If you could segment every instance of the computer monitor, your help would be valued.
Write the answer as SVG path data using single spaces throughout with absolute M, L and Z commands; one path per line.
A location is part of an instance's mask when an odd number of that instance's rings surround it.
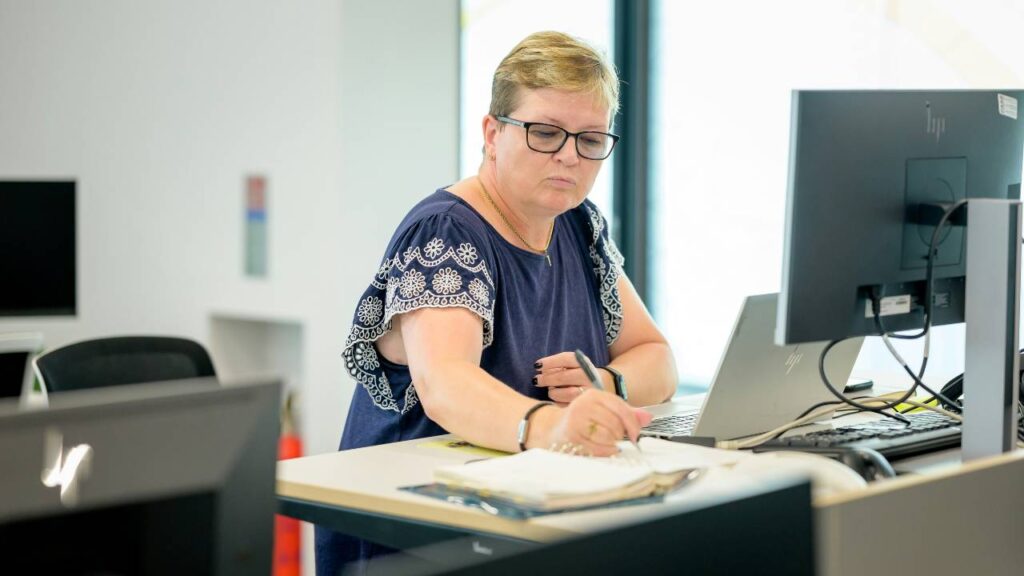
M 37 333 L 0 333 L 0 398 L 23 398 L 27 396 L 32 382 L 30 366 L 30 360 L 33 354 L 37 353 L 42 347 L 42 335 Z
M 279 422 L 279 382 L 254 382 L 221 387 L 213 378 L 74 391 L 50 398 L 49 408 L 21 411 L 13 401 L 0 403 L 0 549 L 6 574 L 218 574 L 270 574 L 275 500 L 275 465 Z
M 1024 150 L 1024 123 L 1018 117 L 1017 104 L 1024 96 L 1024 91 L 797 91 L 793 92 L 784 261 L 776 337 L 776 342 L 790 344 L 878 334 L 871 311 L 872 290 L 888 299 L 882 312 L 888 332 L 922 328 L 928 247 L 934 223 L 917 223 L 919 207 L 927 203 L 946 203 L 979 198 L 1019 198 Z M 966 266 L 965 229 L 961 226 L 946 226 L 940 237 L 934 271 L 933 325 L 963 322 Z
M 72 181 L 0 181 L 0 276 L 3 286 L 0 290 L 0 316 L 36 316 L 75 315 L 77 310 L 76 287 L 76 183 Z

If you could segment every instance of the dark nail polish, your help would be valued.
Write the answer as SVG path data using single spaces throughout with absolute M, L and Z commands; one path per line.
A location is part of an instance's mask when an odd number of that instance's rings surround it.
M 534 368 L 538 370 L 542 368 L 542 363 L 538 361 L 539 362 L 535 362 L 534 367 Z
M 533 377 L 532 380 L 532 384 L 536 386 L 538 383 L 537 377 Z

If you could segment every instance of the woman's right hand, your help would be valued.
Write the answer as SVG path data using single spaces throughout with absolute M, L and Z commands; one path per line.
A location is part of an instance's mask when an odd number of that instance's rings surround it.
M 570 404 L 562 408 L 541 410 L 535 417 L 540 419 L 542 434 L 538 434 L 535 446 L 546 448 L 553 446 L 575 445 L 581 447 L 583 452 L 595 456 L 608 456 L 618 453 L 617 442 L 627 438 L 633 440 L 638 439 L 641 428 L 651 422 L 652 415 L 642 409 L 632 407 L 616 395 L 593 389 L 587 389 Z

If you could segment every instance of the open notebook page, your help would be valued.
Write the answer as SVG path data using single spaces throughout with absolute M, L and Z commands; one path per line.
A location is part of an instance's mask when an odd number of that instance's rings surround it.
M 607 458 L 588 458 L 540 449 L 532 449 L 519 454 L 466 464 L 440 467 L 435 470 L 434 476 L 436 481 L 475 490 L 484 490 L 532 501 L 540 502 L 572 495 L 600 494 L 624 489 L 649 480 L 650 471 L 647 467 Z
M 644 437 L 639 440 L 640 454 L 629 441 L 619 442 L 620 458 L 645 462 L 655 474 L 670 474 L 684 470 L 732 465 L 751 456 L 749 452 L 712 448 L 691 444 L 680 443 L 651 437 Z

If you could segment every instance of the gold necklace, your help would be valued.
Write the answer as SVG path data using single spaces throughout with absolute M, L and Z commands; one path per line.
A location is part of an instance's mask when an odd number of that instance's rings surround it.
M 523 244 L 530 250 L 544 256 L 549 267 L 552 265 L 551 259 L 548 250 L 550 246 L 553 235 L 554 221 L 552 221 L 549 231 L 547 242 L 543 249 L 536 248 L 529 244 L 519 232 L 512 224 L 495 202 L 487 190 L 481 179 L 477 176 L 477 180 L 485 198 L 495 210 L 504 223 Z

